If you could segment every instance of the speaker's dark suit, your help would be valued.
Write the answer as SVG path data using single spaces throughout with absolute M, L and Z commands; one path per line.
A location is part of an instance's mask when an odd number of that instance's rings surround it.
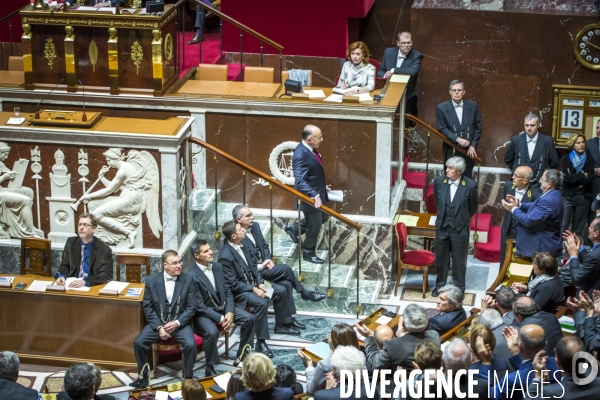
M 3 399 L 18 400 L 38 400 L 38 392 L 33 389 L 27 388 L 20 384 L 5 378 L 0 378 L 0 393 Z
M 189 274 L 181 273 L 176 280 L 171 303 L 167 303 L 164 272 L 153 274 L 147 277 L 143 301 L 143 309 L 147 324 L 134 342 L 134 350 L 138 367 L 138 372 L 141 372 L 143 365 L 148 362 L 148 353 L 152 344 L 161 339 L 157 329 L 169 322 L 177 320 L 181 325 L 169 335 L 180 344 L 184 359 L 184 367 L 183 376 L 189 378 L 193 377 L 193 369 L 197 352 L 192 325 L 190 323 L 195 313 L 197 305 L 197 298 L 195 292 L 194 278 Z
M 435 178 L 434 183 L 435 202 L 438 210 L 436 221 L 436 256 L 437 272 L 436 287 L 439 289 L 446 284 L 448 272 L 450 268 L 450 259 L 452 259 L 452 275 L 454 284 L 464 291 L 469 239 L 470 220 L 477 210 L 478 202 L 478 192 L 476 182 L 467 177 L 461 177 L 453 201 L 451 201 L 451 193 L 446 174 Z
M 294 188 L 303 194 L 314 199 L 318 194 L 324 206 L 328 204 L 328 197 L 325 178 L 324 167 L 315 154 L 300 141 L 293 154 L 292 159 L 293 170 L 295 181 Z M 302 245 L 303 249 L 314 251 L 316 248 L 318 236 L 323 222 L 327 220 L 327 215 L 320 210 L 309 204 L 302 202 L 300 208 L 305 217 L 300 223 L 302 230 L 305 234 L 305 239 Z
M 525 203 L 521 203 L 519 208 L 513 210 L 513 218 L 517 221 L 516 230 L 516 236 L 519 238 L 516 243 L 517 253 L 531 258 L 534 252 L 549 252 L 557 257 L 561 255 L 563 249 L 561 233 L 561 226 L 563 218 L 563 205 L 562 196 L 560 190 L 553 189 L 543 194 L 537 199 L 531 202 Z
M 270 269 L 265 269 L 258 271 L 262 278 L 268 281 L 277 283 L 286 287 L 290 287 L 294 290 L 299 293 L 303 292 L 304 287 L 300 281 L 299 281 L 290 267 L 285 264 L 276 264 Z M 247 236 L 242 240 L 242 244 L 247 248 L 252 250 L 258 263 L 260 263 L 266 260 L 271 260 L 272 256 L 270 252 L 269 247 L 262 233 L 260 226 L 256 221 L 251 225 L 249 230 L 256 242 L 256 244 Z
M 441 336 L 446 333 L 459 324 L 464 321 L 467 317 L 465 310 L 461 306 L 461 308 L 446 312 L 440 313 L 436 315 L 429 319 L 428 325 L 428 329 L 437 332 Z
M 206 355 L 206 363 L 213 365 L 219 364 L 220 360 L 217 348 L 217 342 L 219 335 L 219 330 L 217 326 L 225 315 L 230 312 L 234 314 L 233 323 L 240 327 L 240 342 L 237 356 L 241 354 L 244 346 L 248 344 L 253 348 L 254 326 L 255 321 L 253 315 L 241 308 L 235 306 L 233 297 L 229 288 L 226 284 L 221 265 L 214 261 L 210 266 L 214 277 L 215 285 L 214 287 L 208 277 L 196 263 L 188 273 L 194 277 L 198 304 L 193 325 L 203 333 L 203 345 Z
M 514 172 L 517 167 L 525 165 L 531 168 L 534 176 L 530 182 L 531 185 L 538 187 L 540 186 L 539 180 L 546 169 L 558 167 L 559 161 L 556 149 L 552 137 L 543 134 L 539 132 L 534 151 L 530 158 L 527 145 L 528 136 L 523 131 L 521 133 L 512 137 L 505 154 L 505 164 Z
M 516 238 L 516 221 L 513 217 L 511 211 L 505 211 L 504 218 L 502 224 L 501 249 L 500 256 L 501 256 L 500 263 L 501 267 L 504 262 L 506 250 L 506 240 Z M 521 203 L 528 203 L 537 199 L 541 195 L 541 191 L 539 188 L 529 185 L 526 189 L 526 191 L 521 200 Z M 515 196 L 516 186 L 514 188 L 512 181 L 506 181 L 504 187 L 504 198 L 508 195 Z
M 467 139 L 476 150 L 481 135 L 482 125 L 482 120 L 478 105 L 475 101 L 463 100 L 463 105 L 462 122 L 460 122 L 456 113 L 453 99 L 438 105 L 436 115 L 437 129 L 447 137 L 451 141 L 456 144 L 458 138 Z M 472 173 L 474 165 L 474 161 L 469 157 L 457 151 L 455 152 L 453 148 L 443 142 L 444 163 L 450 158 L 454 156 L 458 156 L 464 159 L 466 163 L 466 168 L 463 175 L 472 178 Z
M 390 47 L 385 50 L 380 66 L 377 72 L 377 77 L 384 77 L 385 73 L 394 68 L 394 74 L 399 74 L 410 75 L 406 90 L 406 105 L 405 112 L 418 117 L 417 99 L 418 95 L 417 82 L 423 56 L 421 53 L 413 49 L 409 51 L 400 68 L 396 68 L 399 52 L 399 47 Z
M 91 286 L 107 283 L 113 279 L 113 267 L 112 252 L 111 248 L 98 238 L 94 236 L 90 255 L 87 282 Z M 73 277 L 78 277 L 81 261 L 81 239 L 77 236 L 68 238 L 63 251 L 58 271 L 64 278 Z
M 584 250 L 579 253 L 579 257 L 574 257 L 569 260 L 569 264 L 571 276 L 573 283 L 577 288 L 577 294 L 581 289 L 591 297 L 593 295 L 593 291 L 600 289 L 600 246 L 597 246 L 590 251 Z

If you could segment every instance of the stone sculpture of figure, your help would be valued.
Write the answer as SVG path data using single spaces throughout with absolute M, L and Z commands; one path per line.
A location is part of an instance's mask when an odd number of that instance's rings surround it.
M 135 247 L 136 229 L 142 220 L 137 216 L 145 212 L 150 226 L 154 235 L 159 239 L 162 228 L 158 207 L 160 187 L 158 166 L 152 155 L 145 151 L 130 150 L 126 158 L 121 148 L 109 148 L 104 154 L 108 164 L 100 170 L 99 175 L 105 188 L 83 196 L 83 202 L 89 202 L 89 211 L 98 219 L 99 226 L 95 234 L 108 244 L 115 245 L 121 241 L 127 239 L 131 248 Z M 118 170 L 112 181 L 103 177 L 111 167 Z M 110 196 L 118 191 L 122 192 L 118 196 Z
M 0 142 L 0 237 L 5 238 L 42 237 L 43 233 L 34 227 L 32 208 L 33 204 L 34 193 L 32 189 L 27 187 L 13 188 L 6 188 L 2 186 L 2 182 L 13 180 L 17 173 L 12 171 L 3 163 L 7 159 L 11 148 L 4 142 Z
M 70 175 L 67 168 L 64 164 L 64 153 L 59 149 L 54 153 L 55 163 L 52 167 L 52 173 L 50 173 L 51 187 L 51 197 L 63 197 L 70 198 L 71 194 L 70 185 Z

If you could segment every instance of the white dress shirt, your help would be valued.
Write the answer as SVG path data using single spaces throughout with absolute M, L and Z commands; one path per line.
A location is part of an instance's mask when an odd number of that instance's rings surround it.
M 241 257 L 246 265 L 248 265 L 248 263 L 246 259 L 246 257 L 242 249 L 243 245 L 241 244 L 236 244 L 229 241 L 229 243 L 237 252 Z
M 395 68 L 400 68 L 402 65 L 404 60 L 406 59 L 406 55 L 404 55 L 399 51 L 397 59 L 397 62 Z
M 450 190 L 451 202 L 452 202 L 454 198 L 460 182 L 460 179 L 458 179 L 454 181 L 449 180 L 448 183 L 450 186 Z
M 457 104 L 457 103 L 453 101 L 453 105 L 458 118 L 460 124 L 462 124 L 462 119 L 463 115 L 464 103 L 462 99 L 461 102 Z
M 216 290 L 216 286 L 214 278 L 214 274 L 212 270 L 212 266 L 211 268 L 209 268 L 196 262 L 196 264 L 200 269 L 207 277 L 211 284 L 214 290 L 215 288 Z
M 519 200 L 519 202 L 520 202 L 526 193 L 528 189 L 528 187 L 524 188 L 525 189 L 520 190 L 517 188 L 515 188 L 515 198 Z
M 177 279 L 177 276 L 172 277 L 165 272 L 164 273 L 164 278 L 166 294 L 166 299 L 167 299 L 169 303 L 171 303 L 175 286 L 175 283 Z M 172 279 L 170 278 L 174 278 L 174 280 Z
M 527 143 L 528 153 L 529 157 L 531 158 L 534 152 L 535 148 L 538 138 L 539 133 L 535 133 L 537 134 L 532 138 L 531 139 L 527 136 L 526 141 L 527 139 Z

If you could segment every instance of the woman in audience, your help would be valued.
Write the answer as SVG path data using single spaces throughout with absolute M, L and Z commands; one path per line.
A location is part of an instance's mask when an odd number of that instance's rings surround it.
M 182 384 L 182 396 L 183 400 L 206 400 L 207 398 L 206 392 L 203 386 L 199 382 L 194 379 L 185 379 Z
M 375 70 L 373 65 L 369 63 L 370 53 L 365 43 L 359 41 L 351 44 L 348 49 L 347 54 L 347 60 L 344 64 L 336 88 L 342 90 L 344 95 L 352 95 L 362 93 L 367 93 L 374 90 L 375 80 Z
M 479 370 L 482 363 L 480 353 L 482 351 L 488 351 L 493 354 L 496 344 L 496 338 L 491 330 L 486 326 L 479 324 L 474 324 L 468 332 L 468 339 L 470 347 L 472 351 L 472 359 L 473 361 L 469 368 L 473 370 Z M 508 371 L 512 369 L 507 359 L 493 357 L 491 360 L 490 371 L 496 371 L 498 376 L 503 375 Z M 484 340 L 478 347 L 477 338 L 480 337 Z M 483 350 L 480 346 L 484 346 L 487 348 Z
M 533 254 L 533 272 L 537 276 L 526 285 L 519 283 L 513 283 L 512 287 L 515 292 L 525 294 L 533 299 L 541 311 L 545 311 L 553 314 L 557 312 L 557 307 L 565 303 L 565 299 L 563 282 L 558 277 L 558 265 L 555 257 L 551 254 L 547 252 L 538 252 Z
M 326 384 L 326 374 L 332 371 L 332 367 L 330 357 L 325 358 L 318 362 L 315 369 L 313 365 L 313 361 L 301 350 L 297 351 L 306 368 L 305 372 L 306 378 L 306 392 L 312 397 L 317 390 L 324 389 Z M 330 356 L 338 346 L 353 346 L 359 349 L 358 341 L 355 330 L 350 325 L 344 324 L 335 324 L 331 330 L 328 340 L 330 351 Z
M 415 361 L 413 363 L 414 368 L 422 371 L 423 372 L 415 377 L 415 386 L 417 381 L 421 381 L 419 386 L 424 387 L 425 376 L 428 376 L 430 381 L 434 382 L 429 389 L 429 393 L 433 394 L 433 397 L 426 397 L 429 399 L 437 399 L 446 400 L 445 396 L 437 397 L 437 371 L 441 368 L 442 362 L 442 352 L 439 346 L 429 339 L 425 339 L 415 347 L 414 356 Z M 408 392 L 406 397 L 402 397 L 402 393 L 400 391 L 398 400 L 409 400 L 413 399 Z
M 276 368 L 275 385 L 278 387 L 285 387 L 293 389 L 294 395 L 300 394 L 305 392 L 302 386 L 296 379 L 296 374 L 294 370 L 288 365 L 278 365 Z
M 591 189 L 592 180 L 595 178 L 594 169 L 594 162 L 592 158 L 588 158 L 585 151 L 586 139 L 582 134 L 573 134 L 567 139 L 565 143 L 570 152 L 563 156 L 562 161 L 563 183 L 561 187 L 564 207 L 564 211 L 561 231 L 570 230 L 574 233 L 580 236 L 584 235 L 585 226 L 593 195 Z
M 246 389 L 234 395 L 234 400 L 293 400 L 294 392 L 289 388 L 281 388 L 275 386 L 275 378 L 276 372 L 272 361 L 265 355 L 261 353 L 251 353 L 244 359 L 242 370 L 242 381 Z
M 244 391 L 245 388 L 242 381 L 242 374 L 240 370 L 239 370 L 232 373 L 228 382 L 226 390 L 227 396 L 227 400 L 233 400 L 236 393 Z

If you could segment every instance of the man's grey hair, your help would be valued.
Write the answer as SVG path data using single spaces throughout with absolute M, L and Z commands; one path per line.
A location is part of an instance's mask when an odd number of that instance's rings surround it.
M 524 176 L 525 179 L 530 180 L 532 179 L 534 175 L 533 174 L 533 170 L 532 172 L 531 168 L 524 168 L 525 171 Z
M 96 381 L 96 376 L 94 368 L 92 365 L 85 363 L 77 363 L 69 368 L 65 374 L 64 379 L 64 389 L 72 400 L 87 400 L 91 398 Z
M 417 304 L 412 303 L 408 305 L 404 310 L 402 314 L 403 322 L 404 326 L 408 332 L 420 332 L 424 331 L 427 327 L 428 323 L 427 316 L 425 308 Z
M 354 346 L 338 346 L 333 352 L 330 358 L 331 364 L 336 370 L 336 376 L 339 377 L 340 371 L 344 370 L 349 371 L 354 375 L 356 370 L 361 370 L 366 369 L 366 359 L 364 354 Z
M 238 219 L 243 217 L 242 209 L 249 208 L 247 205 L 243 204 L 239 204 L 235 206 L 232 211 L 232 216 L 235 221 L 239 220 Z
M 539 117 L 537 115 L 530 113 L 525 117 L 524 121 L 528 121 L 535 120 L 538 125 L 539 123 Z
M 506 286 L 502 286 L 496 290 L 496 301 L 498 304 L 498 306 L 505 310 L 512 310 L 513 305 L 516 300 L 516 295 L 512 289 Z
M 485 326 L 491 330 L 493 330 L 504 324 L 502 317 L 499 311 L 489 308 L 484 310 L 478 315 L 477 320 L 481 325 Z
M 468 369 L 471 363 L 471 351 L 465 341 L 460 338 L 454 338 L 444 349 L 442 358 L 445 369 L 455 371 Z
M 10 379 L 11 380 L 18 376 L 19 366 L 20 368 L 20 363 L 19 359 L 15 353 L 10 351 L 2 351 L 0 354 L 0 378 Z
M 519 316 L 524 319 L 533 315 L 540 311 L 539 307 L 533 299 L 526 296 L 521 296 L 513 305 L 513 313 Z
M 544 172 L 545 176 L 545 179 L 551 184 L 553 189 L 557 189 L 558 190 L 562 186 L 563 180 L 563 176 L 562 172 L 554 169 L 546 169 Z
M 457 308 L 462 307 L 464 296 L 463 292 L 456 285 L 448 284 L 439 289 L 439 293 L 446 292 L 448 302 L 452 304 Z
M 445 165 L 448 167 L 451 167 L 462 174 L 465 170 L 466 168 L 466 164 L 464 159 L 460 157 L 454 156 L 456 157 L 452 157 L 447 160 Z
M 449 85 L 449 90 L 450 90 L 453 88 L 451 87 L 458 84 L 462 85 L 463 91 L 465 88 L 464 82 L 458 79 L 455 79 L 451 81 Z

